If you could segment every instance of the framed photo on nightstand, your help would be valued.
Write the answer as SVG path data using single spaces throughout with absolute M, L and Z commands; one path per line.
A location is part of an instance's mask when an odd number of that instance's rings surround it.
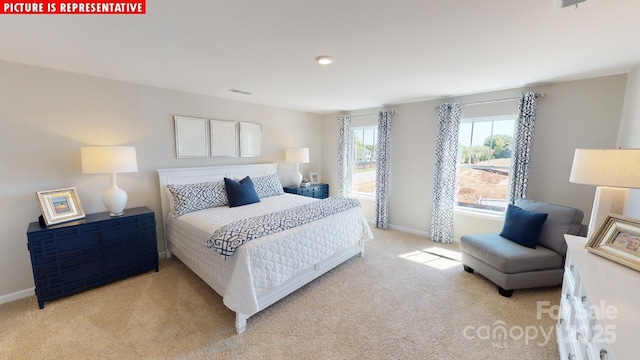
M 310 172 L 310 180 L 312 184 L 319 184 L 320 182 L 320 180 L 319 173 L 315 172 Z
M 82 206 L 75 187 L 67 188 L 53 190 L 41 191 L 36 192 L 36 197 L 43 216 L 44 221 L 47 226 L 73 220 L 84 218 L 85 216 Z

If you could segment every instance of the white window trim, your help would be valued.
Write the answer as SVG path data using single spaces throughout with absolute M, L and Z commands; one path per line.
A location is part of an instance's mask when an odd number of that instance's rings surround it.
M 499 219 L 504 219 L 506 208 L 503 212 L 493 210 L 473 208 L 469 207 L 454 205 L 454 213 L 466 215 L 484 219 L 494 220 Z
M 362 193 L 358 192 L 350 192 L 349 195 L 349 197 L 358 199 L 371 200 L 375 200 L 375 194 Z

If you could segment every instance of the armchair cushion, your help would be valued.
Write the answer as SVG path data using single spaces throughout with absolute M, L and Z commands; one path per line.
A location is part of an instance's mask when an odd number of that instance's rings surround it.
M 580 235 L 583 228 L 582 221 L 584 217 L 583 211 L 576 208 L 560 205 L 535 201 L 527 199 L 518 199 L 515 205 L 525 210 L 536 212 L 548 213 L 548 215 L 541 232 L 538 244 L 553 250 L 564 256 L 566 253 L 566 244 L 564 240 L 564 234 L 576 235 Z
M 518 245 L 512 241 L 493 233 L 494 234 L 482 234 L 466 235 L 461 238 L 460 243 L 460 249 L 465 253 L 487 264 L 503 273 L 511 274 L 562 268 L 563 264 L 563 256 L 547 248 L 540 246 L 534 249 Z
M 543 226 L 547 218 L 548 214 L 544 213 L 539 213 L 525 210 L 513 205 L 509 204 L 505 216 L 504 226 L 500 234 L 500 236 L 508 239 L 528 248 L 535 249 L 541 234 Z

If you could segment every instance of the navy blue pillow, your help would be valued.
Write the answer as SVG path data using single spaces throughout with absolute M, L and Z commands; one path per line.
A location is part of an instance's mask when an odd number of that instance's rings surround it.
M 539 213 L 528 211 L 513 205 L 508 205 L 505 217 L 504 225 L 500 235 L 501 236 L 524 246 L 535 249 L 541 234 L 543 225 L 547 218 L 548 214 L 544 213 Z
M 239 181 L 227 178 L 224 178 L 225 186 L 230 207 L 235 207 L 260 202 L 260 198 L 257 194 L 253 183 L 249 176 Z

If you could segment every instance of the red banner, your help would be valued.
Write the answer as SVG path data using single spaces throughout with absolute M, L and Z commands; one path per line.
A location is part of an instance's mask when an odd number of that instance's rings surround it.
M 97 1 L 93 0 L 75 1 L 51 0 L 25 2 L 23 1 L 12 1 L 0 0 L 0 14 L 103 14 L 146 14 L 146 0 L 121 0 L 117 1 L 109 0 Z

